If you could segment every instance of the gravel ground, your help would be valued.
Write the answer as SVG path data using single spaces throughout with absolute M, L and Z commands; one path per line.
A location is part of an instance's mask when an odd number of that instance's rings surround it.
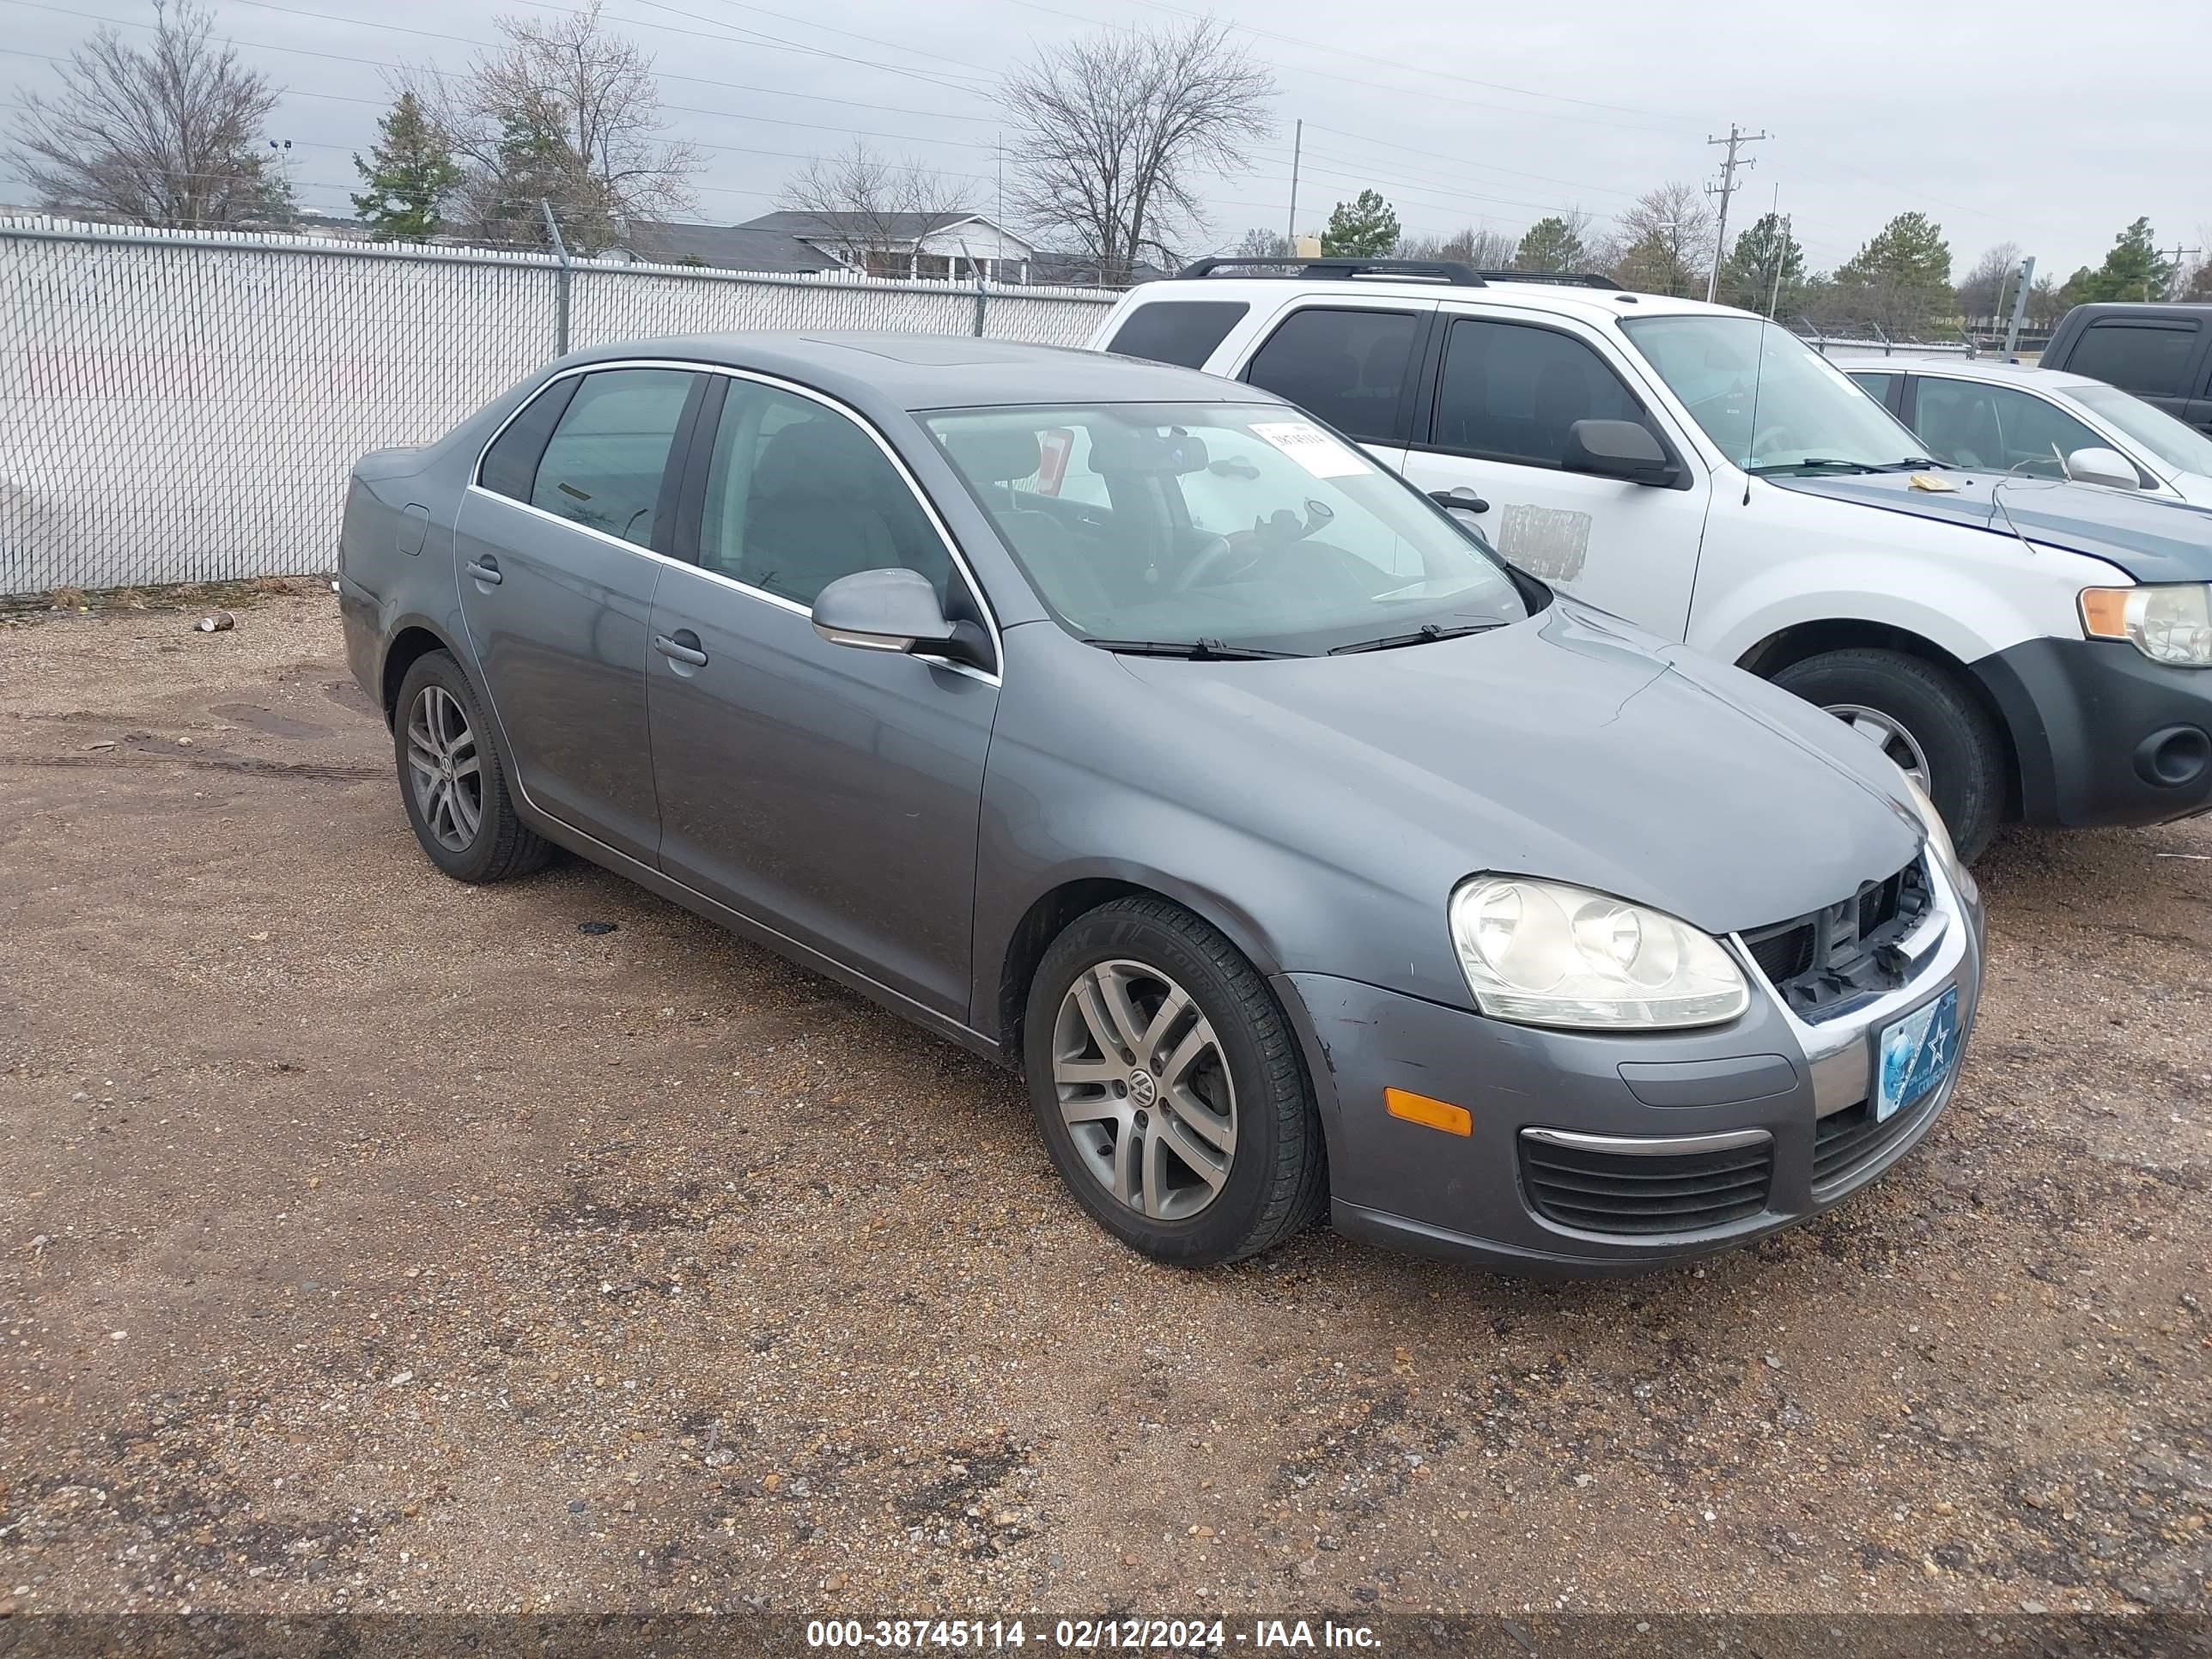
M 0 633 L 0 1609 L 445 1609 L 1106 1610 L 2203 1610 L 2212 1554 L 2212 827 L 2008 838 L 1984 862 L 1993 951 L 1983 1019 L 1954 1108 L 1896 1174 L 1811 1225 L 1707 1265 L 1608 1284 L 1535 1285 L 1421 1262 L 1314 1232 L 1261 1261 L 1197 1274 L 1152 1267 L 1094 1228 L 1056 1184 L 1013 1079 L 604 873 L 576 863 L 493 890 L 448 883 L 416 851 L 398 805 L 386 734 L 345 673 L 328 594 L 291 594 L 242 610 L 235 632 L 196 636 L 167 611 L 51 618 Z

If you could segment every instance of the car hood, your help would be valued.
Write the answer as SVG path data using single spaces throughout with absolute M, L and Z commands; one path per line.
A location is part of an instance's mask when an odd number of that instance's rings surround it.
M 1468 874 L 1488 870 L 1559 878 L 1661 908 L 1717 933 L 1802 915 L 1904 867 L 1923 840 L 1899 772 L 1870 744 L 1832 719 L 1754 677 L 1658 641 L 1601 611 L 1561 599 L 1534 618 L 1480 635 L 1383 651 L 1293 661 L 1218 664 L 1122 658 L 1126 671 L 1171 700 L 1183 790 L 1203 796 L 1211 812 L 1259 828 L 1319 860 L 1431 904 Z
M 1938 475 L 1957 487 L 1949 492 L 1917 489 L 1905 473 L 1767 478 L 1766 482 L 1789 490 L 2006 535 L 2016 533 L 2030 540 L 2096 557 L 2115 565 L 2139 582 L 2212 580 L 2212 510 L 2106 487 L 1968 470 L 1946 470 Z

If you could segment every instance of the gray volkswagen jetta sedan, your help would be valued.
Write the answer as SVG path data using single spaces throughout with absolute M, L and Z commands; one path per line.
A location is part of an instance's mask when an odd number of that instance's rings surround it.
M 1617 1270 L 1716 1250 L 1806 1218 L 1881 1174 L 1929 1132 L 1954 1084 L 1981 974 L 1979 899 L 1927 802 L 1878 750 L 1791 696 L 1550 592 L 1346 440 L 1261 392 L 1191 372 L 1091 354 L 956 338 L 760 334 L 659 340 L 565 357 L 425 448 L 374 453 L 355 469 L 343 517 L 341 595 L 352 669 L 390 720 L 404 809 L 428 857 L 464 882 L 519 876 L 565 847 L 1025 1074 L 1041 1132 L 1072 1192 L 1109 1231 L 1164 1261 L 1218 1262 L 1265 1249 L 1328 1210 L 1339 1228 L 1419 1249 L 1534 1270 Z

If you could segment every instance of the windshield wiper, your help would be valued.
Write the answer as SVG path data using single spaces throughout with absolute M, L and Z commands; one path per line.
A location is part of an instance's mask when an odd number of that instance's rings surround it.
M 1504 626 L 1504 622 L 1492 621 L 1480 623 L 1447 627 L 1434 623 L 1425 624 L 1415 632 L 1344 644 L 1331 648 L 1328 654 L 1348 654 L 1425 644 L 1432 641 L 1483 633 Z
M 1955 470 L 1954 465 L 1926 457 L 1904 459 L 1872 470 L 1882 472 L 1928 470 Z
M 1772 473 L 1808 469 L 1838 470 L 1857 474 L 1868 474 L 1890 470 L 1887 467 L 1860 462 L 1829 458 L 1808 457 L 1797 462 L 1770 464 L 1747 469 L 1754 476 L 1765 476 Z
M 1203 637 L 1189 641 L 1164 641 L 1103 638 L 1085 636 L 1082 642 L 1116 653 L 1200 660 L 1249 660 L 1297 658 L 1304 653 L 1231 646 L 1218 639 Z

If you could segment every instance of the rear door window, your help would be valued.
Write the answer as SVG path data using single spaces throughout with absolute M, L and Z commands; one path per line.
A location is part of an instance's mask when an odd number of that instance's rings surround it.
M 1297 310 L 1282 323 L 1251 361 L 1245 380 L 1304 408 L 1356 440 L 1385 443 L 1403 441 L 1406 398 L 1422 315 L 1413 312 L 1314 307 Z
M 2063 365 L 2069 371 L 2101 380 L 2141 396 L 2187 396 L 2187 373 L 2198 337 L 2194 325 L 2112 320 L 2094 322 L 2085 331 Z
M 675 435 L 696 376 L 675 368 L 605 370 L 585 375 L 546 447 L 532 490 L 529 504 L 591 529 L 645 548 L 653 545 L 655 514 Z
M 1202 368 L 1212 354 L 1250 308 L 1245 302 L 1213 301 L 1159 301 L 1139 305 L 1124 321 L 1106 348 L 1110 352 L 1194 369 Z

